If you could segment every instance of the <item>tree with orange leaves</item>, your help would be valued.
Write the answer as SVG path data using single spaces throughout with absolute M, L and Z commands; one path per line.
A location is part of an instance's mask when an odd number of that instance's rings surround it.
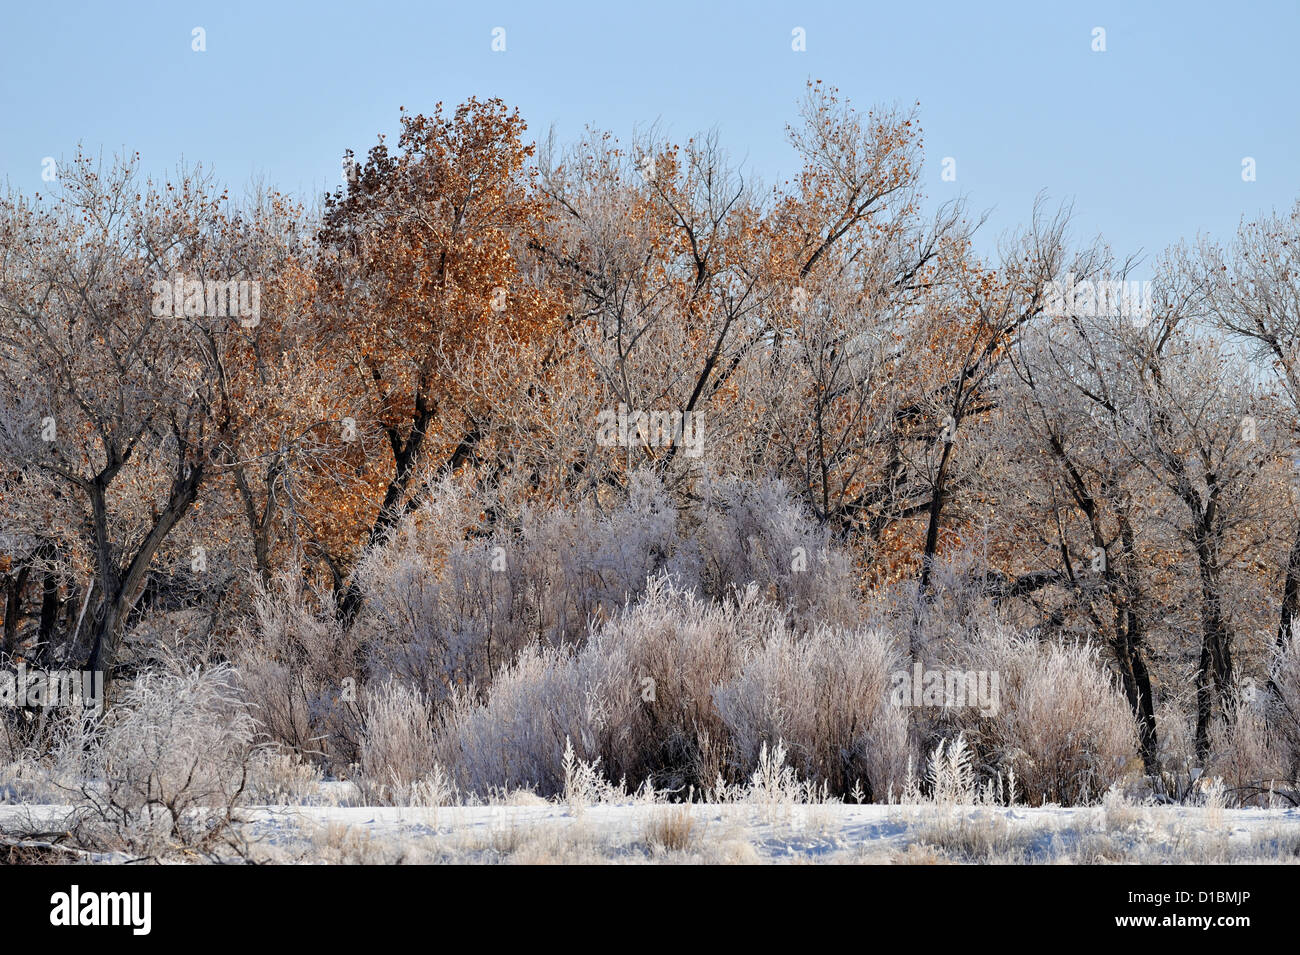
M 492 374 L 488 366 L 523 358 L 529 345 L 555 333 L 564 302 L 527 269 L 526 253 L 547 215 L 527 164 L 534 147 L 523 142 L 525 123 L 499 100 L 470 100 L 448 116 L 437 105 L 432 116 L 404 114 L 396 153 L 380 139 L 343 189 L 327 198 L 322 230 L 317 333 L 349 373 L 360 432 L 380 438 L 384 452 L 358 441 L 356 465 L 373 493 L 329 499 L 309 517 L 338 587 L 343 582 L 348 554 L 377 541 L 421 500 L 423 468 L 444 472 L 491 455 L 492 407 L 474 397 L 473 382 Z M 342 601 L 345 615 L 355 610 L 355 589 Z M 361 541 L 355 538 L 357 527 L 367 528 Z

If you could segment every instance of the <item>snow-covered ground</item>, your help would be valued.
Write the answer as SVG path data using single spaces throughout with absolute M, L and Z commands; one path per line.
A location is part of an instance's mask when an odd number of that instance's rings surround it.
M 492 862 L 943 863 L 1300 862 L 1300 810 L 1143 806 L 1117 801 L 1089 808 L 810 804 L 603 804 L 580 806 L 524 798 L 519 804 L 429 807 L 306 806 L 258 807 L 245 810 L 246 832 L 253 856 L 266 861 L 361 863 L 430 862 Z M 59 826 L 72 807 L 0 805 L 0 827 L 9 832 Z

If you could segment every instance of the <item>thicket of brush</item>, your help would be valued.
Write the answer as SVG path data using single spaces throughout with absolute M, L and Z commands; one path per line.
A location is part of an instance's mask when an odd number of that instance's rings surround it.
M 456 530 L 478 504 L 451 483 L 365 559 L 363 609 L 351 626 L 341 624 L 328 594 L 309 594 L 287 577 L 259 593 L 245 632 L 223 665 L 176 656 L 120 686 L 106 713 L 8 722 L 6 780 L 11 798 L 78 805 L 66 826 L 87 845 L 148 857 L 176 844 L 207 852 L 231 847 L 240 806 L 309 799 L 323 777 L 351 778 L 365 802 L 426 805 L 522 790 L 557 798 L 574 789 L 575 765 L 592 777 L 583 787 L 653 790 L 677 799 L 720 798 L 762 776 L 775 749 L 791 782 L 826 797 L 879 802 L 924 798 L 1092 804 L 1117 784 L 1137 790 L 1141 774 L 1134 715 L 1100 647 L 1040 640 L 998 621 L 997 614 L 952 592 L 922 611 L 947 614 L 946 627 L 927 617 L 924 667 L 996 672 L 1001 688 L 994 712 L 967 706 L 899 706 L 892 695 L 894 675 L 910 672 L 909 639 L 918 630 L 915 601 L 861 602 L 850 563 L 776 484 L 717 483 L 690 509 L 679 513 L 662 487 L 642 475 L 628 504 L 611 512 L 529 512 L 516 530 L 462 543 Z M 1285 797 L 1300 754 L 1300 654 L 1293 648 L 1274 662 L 1272 690 L 1236 700 L 1232 720 L 1218 723 L 1210 765 L 1193 766 L 1188 715 L 1167 699 L 1161 712 L 1166 778 L 1147 782 L 1162 793 L 1187 796 L 1197 769 L 1223 778 L 1229 798 L 1245 804 L 1273 789 Z M 959 746 L 958 783 L 935 776 L 946 747 Z

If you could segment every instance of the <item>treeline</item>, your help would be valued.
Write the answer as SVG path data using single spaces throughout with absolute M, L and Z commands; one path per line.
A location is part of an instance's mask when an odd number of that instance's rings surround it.
M 940 660 L 958 635 L 996 626 L 1055 647 L 1081 642 L 1100 650 L 1135 720 L 1135 757 L 1154 775 L 1183 735 L 1204 765 L 1254 687 L 1273 698 L 1300 604 L 1300 455 L 1300 208 L 1243 227 L 1230 245 L 1186 244 L 1139 268 L 1069 234 L 1069 210 L 1036 205 L 1022 234 L 1006 237 L 995 261 L 975 253 L 973 217 L 958 203 L 925 212 L 917 114 L 855 110 L 834 91 L 813 83 L 789 135 L 803 162 L 798 177 L 766 189 L 738 169 L 712 135 L 676 145 L 651 137 L 625 145 L 597 132 L 567 146 L 530 144 L 522 118 L 496 99 L 403 118 L 400 138 L 344 160 L 345 184 L 313 207 L 265 189 L 235 201 L 199 169 L 163 183 L 142 179 L 133 157 L 106 165 L 82 154 L 62 169 L 53 197 L 10 194 L 0 203 L 0 566 L 5 657 L 124 675 L 166 652 L 248 661 L 299 680 L 301 698 L 261 717 L 283 744 L 310 751 L 323 724 L 360 753 L 365 721 L 342 687 L 400 678 L 433 706 L 453 689 L 487 701 L 496 675 L 540 648 L 576 645 L 663 572 L 722 602 L 752 582 L 803 628 L 887 621 L 904 659 Z M 744 534 L 717 482 L 768 490 L 791 530 Z M 440 546 L 417 562 L 427 586 L 376 599 L 404 572 L 391 556 L 435 523 Z M 674 530 L 629 536 L 616 521 L 603 545 L 590 529 L 629 508 Z M 556 568 L 529 541 L 589 540 Z M 1286 708 L 1273 708 L 1266 732 L 1295 733 Z M 284 605 L 321 640 L 291 636 Z M 466 582 L 468 552 L 482 556 L 482 581 Z

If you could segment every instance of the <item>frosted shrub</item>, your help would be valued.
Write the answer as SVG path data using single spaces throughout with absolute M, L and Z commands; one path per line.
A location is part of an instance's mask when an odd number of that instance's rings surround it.
M 963 736 L 959 735 L 955 740 L 940 742 L 931 754 L 926 770 L 926 781 L 929 787 L 931 800 L 936 804 L 946 806 L 975 804 L 977 797 L 977 791 L 972 753 Z
M 246 853 L 238 807 L 244 804 L 255 754 L 255 722 L 237 695 L 236 675 L 225 665 L 206 670 L 144 673 L 125 689 L 117 703 L 101 716 L 81 723 L 80 732 L 69 732 L 56 769 L 60 785 L 72 794 L 79 805 L 72 830 L 83 847 L 123 851 L 144 858 L 160 858 L 181 850 L 196 851 L 216 858 L 223 850 Z
M 695 524 L 692 540 L 699 553 L 701 582 L 705 593 L 718 599 L 755 582 L 765 598 L 788 611 L 795 625 L 805 629 L 817 622 L 852 623 L 858 619 L 858 601 L 851 562 L 830 544 L 828 532 L 814 522 L 804 506 L 779 481 L 750 482 L 732 478 L 717 478 L 704 482 L 698 490 L 700 502 L 692 514 Z
M 566 738 L 566 745 L 562 761 L 562 767 L 564 779 L 563 798 L 575 815 L 580 815 L 587 806 L 593 803 L 609 801 L 612 797 L 626 793 L 623 787 L 615 787 L 602 777 L 599 758 L 591 762 L 585 761 L 576 756 L 570 740 Z
M 604 682 L 602 691 L 618 721 L 610 727 L 605 764 L 637 784 L 649 779 L 657 788 L 675 790 L 711 783 L 720 772 L 733 772 L 729 734 L 714 702 L 715 688 L 733 679 L 751 649 L 759 647 L 783 623 L 780 612 L 760 599 L 755 588 L 749 588 L 739 599 L 719 604 L 703 600 L 662 580 L 655 581 L 641 602 L 612 621 L 602 630 L 599 647 L 592 647 L 590 653 L 613 647 L 628 660 L 620 673 Z
M 643 597 L 651 577 L 668 576 L 677 588 L 718 600 L 735 599 L 754 583 L 765 598 L 788 611 L 800 630 L 809 628 L 815 618 L 849 620 L 856 612 L 852 567 L 780 484 L 716 481 L 702 485 L 700 505 L 681 515 L 659 479 L 646 471 L 632 474 L 626 499 L 606 510 L 589 501 L 569 509 L 523 509 L 516 525 L 465 541 L 447 530 L 467 524 L 464 493 L 449 485 L 438 492 L 439 500 L 405 522 L 390 539 L 364 556 L 356 574 L 368 608 L 358 626 L 369 649 L 373 678 L 391 677 L 419 688 L 435 705 L 473 683 L 482 690 L 531 642 L 557 646 L 585 641 L 591 627 L 616 618 L 622 607 Z
M 895 634 L 918 648 L 926 660 L 956 652 L 978 638 L 979 633 L 998 626 L 996 612 L 988 595 L 988 586 L 983 577 L 983 557 L 976 546 L 956 549 L 937 558 L 933 569 L 930 591 L 922 601 L 917 592 L 917 581 L 910 577 L 880 588 L 868 594 L 864 615 L 869 625 Z
M 327 764 L 339 768 L 356 760 L 360 712 L 344 691 L 347 681 L 357 684 L 361 652 L 355 635 L 347 631 L 337 620 L 330 594 L 309 594 L 298 575 L 287 572 L 277 577 L 271 589 L 256 581 L 253 599 L 254 621 L 252 632 L 242 635 L 235 653 L 244 694 L 261 728 L 270 740 L 305 756 L 323 756 Z
M 1272 669 L 1272 683 L 1276 694 L 1270 702 L 1271 718 L 1274 722 L 1277 744 L 1280 748 L 1286 777 L 1292 782 L 1300 785 L 1300 640 L 1293 636 L 1282 647 L 1275 650 Z
M 468 692 L 456 695 L 439 728 L 435 754 L 465 790 L 532 787 L 545 796 L 565 791 L 565 749 L 577 760 L 600 766 L 608 780 L 671 791 L 743 782 L 752 774 L 764 749 L 784 739 L 796 769 L 814 783 L 847 791 L 857 779 L 870 779 L 882 792 L 901 774 L 906 758 L 906 714 L 888 705 L 889 674 L 895 660 L 887 642 L 877 635 L 824 628 L 800 638 L 791 631 L 783 613 L 749 588 L 735 602 L 711 603 L 661 577 L 651 581 L 644 597 L 596 630 L 581 648 L 533 647 L 522 652 L 514 664 L 500 671 L 485 701 Z
M 367 635 L 373 676 L 382 679 L 390 678 L 416 686 L 429 700 L 440 701 L 454 688 L 476 682 L 487 683 L 494 669 L 512 656 L 526 636 L 526 624 L 516 597 L 516 576 L 493 571 L 496 545 L 488 539 L 453 543 L 448 551 L 437 554 L 426 552 L 429 541 L 422 541 L 407 527 L 399 542 L 382 549 L 365 565 L 362 580 L 367 595 L 366 616 L 357 629 Z
M 979 643 L 968 648 L 966 667 L 997 672 L 1001 684 L 998 712 L 986 717 L 973 710 L 960 710 L 958 719 L 979 759 L 1004 775 L 1012 769 L 1029 803 L 1080 804 L 1099 797 L 1126 772 L 1126 765 L 1136 754 L 1136 729 L 1130 706 L 1094 649 L 1080 644 L 1051 645 L 995 631 L 982 635 Z
M 1233 718 L 1216 720 L 1211 732 L 1210 758 L 1206 767 L 1206 775 L 1219 778 L 1226 787 L 1227 796 L 1236 802 L 1249 803 L 1253 800 L 1267 805 L 1267 793 L 1280 783 L 1285 784 L 1287 767 L 1283 746 L 1269 723 L 1269 701 L 1265 698 L 1252 697 L 1237 692 L 1229 706 Z
M 605 780 L 673 792 L 693 787 L 728 794 L 747 781 L 779 742 L 790 770 L 807 785 L 879 801 L 918 785 L 910 775 L 909 708 L 893 705 L 894 674 L 903 668 L 892 642 L 877 632 L 823 627 L 801 634 L 751 587 L 735 603 L 715 604 L 658 577 L 643 597 L 602 626 L 580 647 L 531 647 L 522 652 L 484 695 L 460 691 L 439 720 L 434 755 L 464 791 L 533 787 L 546 797 L 566 791 L 565 755 L 602 770 Z M 941 710 L 934 723 L 963 741 L 939 752 L 948 760 L 963 752 L 961 790 L 981 793 L 979 775 L 991 801 L 1006 800 L 1010 779 L 1029 802 L 1079 803 L 1101 796 L 1123 773 L 1136 752 L 1136 733 L 1127 703 L 1093 649 L 1082 646 L 1053 646 L 993 631 L 965 649 L 963 668 L 996 671 L 1001 685 L 996 707 Z
M 807 789 L 794 768 L 786 763 L 787 752 L 783 742 L 778 739 L 770 751 L 766 742 L 761 745 L 743 797 L 747 801 L 753 802 L 771 807 L 794 804 L 805 801 Z
M 536 647 L 525 650 L 513 665 L 500 672 L 485 703 L 465 693 L 457 696 L 438 736 L 437 757 L 452 769 L 462 788 L 483 792 L 492 787 L 534 787 L 545 796 L 564 791 L 564 752 L 571 746 L 575 758 L 594 764 L 597 759 L 610 780 L 626 781 L 634 788 L 648 782 L 657 788 L 678 789 L 711 781 L 727 764 L 728 734 L 713 705 L 713 688 L 732 677 L 741 661 L 741 645 L 768 630 L 780 616 L 751 594 L 741 604 L 712 605 L 658 577 L 641 600 L 598 629 L 581 649 Z
M 389 680 L 367 693 L 361 744 L 362 790 L 368 802 L 409 804 L 412 786 L 434 770 L 433 733 L 428 708 L 419 690 Z
M 1195 753 L 1195 740 L 1194 721 L 1189 712 L 1178 699 L 1165 699 L 1156 707 L 1155 714 L 1159 746 L 1157 757 L 1163 773 L 1172 774 L 1176 777 L 1186 777 L 1198 763 Z
M 545 586 L 537 607 L 545 630 L 554 638 L 580 639 L 592 619 L 604 619 L 644 592 L 648 579 L 664 570 L 679 544 L 678 513 L 659 480 L 647 472 L 635 472 L 630 479 L 627 499 L 605 515 L 588 505 L 569 511 L 555 509 L 523 523 L 523 546 L 534 579 Z M 678 562 L 674 567 L 680 585 L 690 586 L 693 581 L 681 573 L 689 567 Z
M 676 544 L 677 515 L 660 484 L 649 475 L 634 475 L 628 500 L 606 514 L 589 504 L 569 510 L 523 510 L 517 530 L 504 530 L 467 542 L 447 540 L 445 515 L 425 513 L 407 521 L 392 539 L 366 556 L 357 572 L 368 606 L 365 619 L 359 626 L 367 635 L 376 676 L 390 676 L 419 687 L 434 703 L 471 684 L 488 687 L 499 669 L 535 640 L 552 646 L 581 641 L 593 620 L 605 620 L 644 591 L 648 577 L 663 567 Z
M 449 477 L 435 486 L 420 509 L 403 520 L 384 541 L 363 554 L 353 575 L 363 598 L 363 609 L 353 629 L 366 648 L 365 661 L 371 683 L 391 679 L 414 686 L 433 704 L 443 700 L 453 688 L 476 682 L 486 683 L 492 668 L 508 658 L 524 631 L 517 599 L 517 560 L 512 560 L 503 574 L 496 548 L 507 541 L 486 535 L 479 522 L 487 504 Z
M 434 746 L 435 759 L 449 768 L 455 782 L 463 789 L 483 794 L 493 789 L 534 789 L 549 797 L 565 790 L 564 753 L 576 749 L 570 741 L 576 740 L 577 758 L 592 760 L 599 756 L 595 735 L 602 721 L 598 686 L 604 673 L 619 666 L 617 658 L 601 661 L 588 657 L 577 659 L 568 648 L 529 647 L 498 674 L 486 703 L 470 692 L 453 694 L 445 709 Z
M 1203 808 L 1203 818 L 1208 829 L 1215 830 L 1222 830 L 1224 821 L 1223 812 L 1228 803 L 1229 795 L 1223 779 L 1218 776 L 1199 779 L 1199 801 Z
M 876 632 L 839 630 L 821 627 L 801 639 L 780 630 L 746 661 L 737 676 L 714 692 L 718 709 L 730 733 L 742 771 L 753 766 L 762 748 L 783 739 L 796 769 L 807 779 L 823 782 L 834 792 L 843 794 L 859 783 L 865 798 L 883 799 L 891 788 L 896 792 L 902 784 L 908 753 L 907 711 L 890 703 L 891 674 L 903 664 L 889 640 Z

